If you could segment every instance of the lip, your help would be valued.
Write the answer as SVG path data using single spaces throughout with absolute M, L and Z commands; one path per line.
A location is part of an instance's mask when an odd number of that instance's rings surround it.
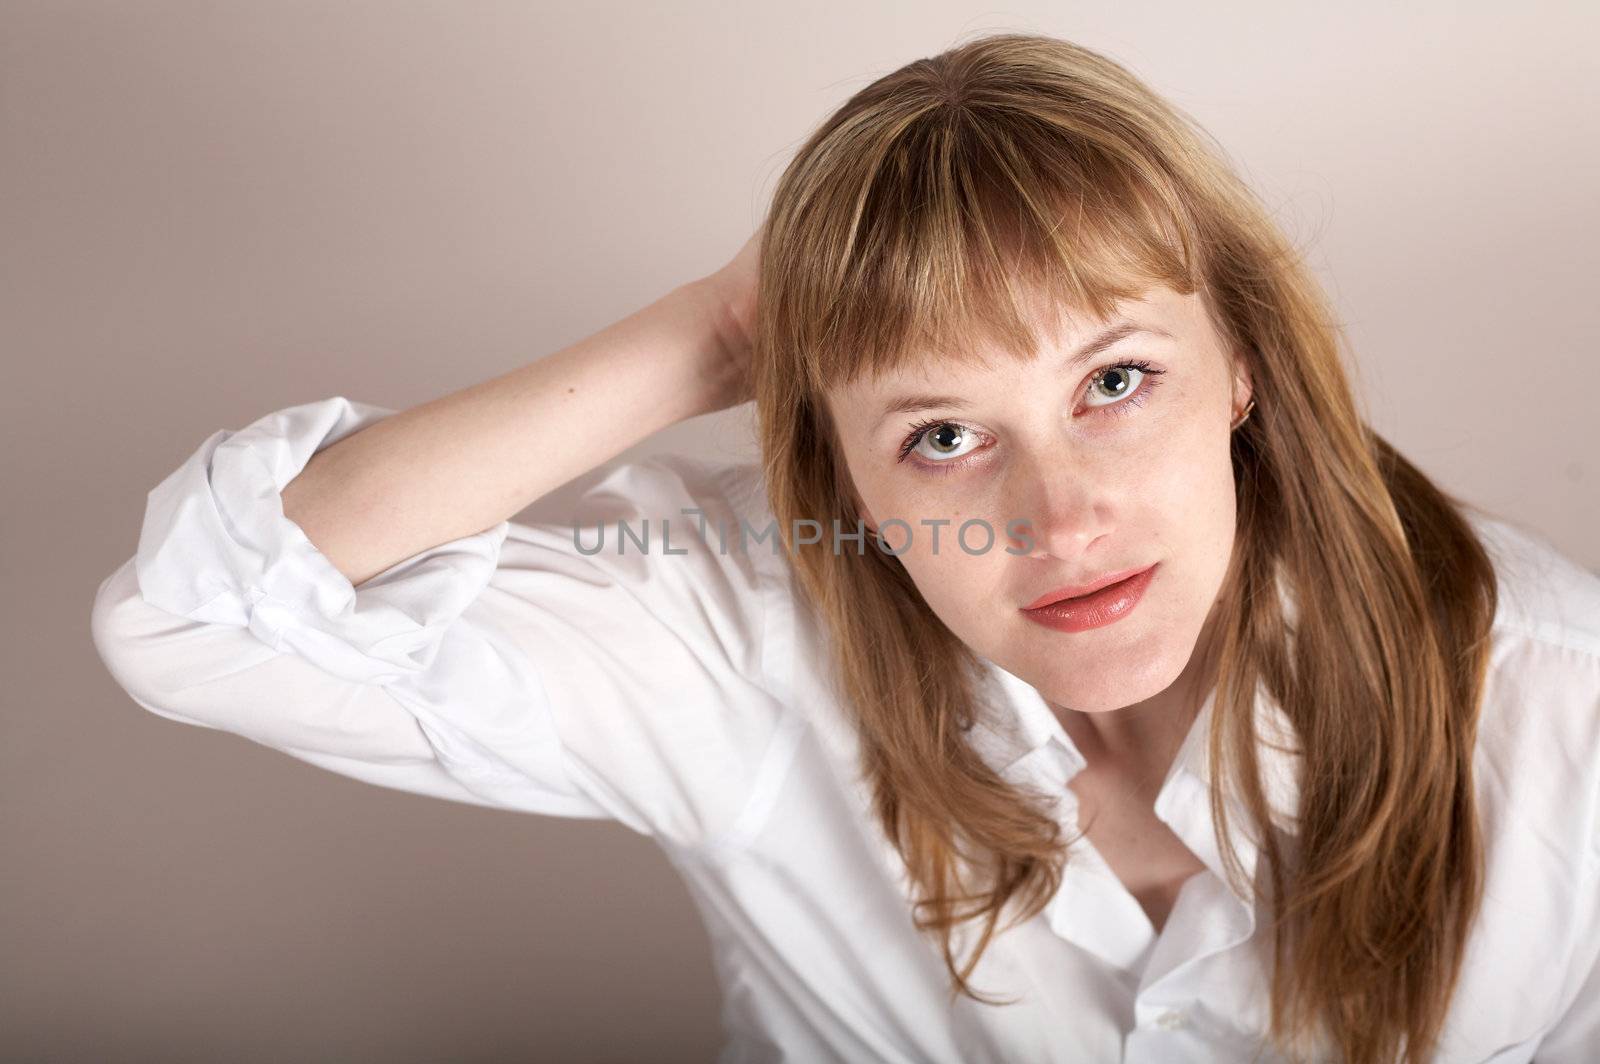
M 1089 584 L 1072 587 L 1059 588 L 1042 595 L 1022 608 L 1026 610 L 1036 609 L 1064 599 L 1083 597 L 1154 568 L 1153 565 L 1144 568 L 1128 569 L 1109 574 Z
M 1141 600 L 1159 564 L 1140 570 L 1130 570 L 1111 575 L 1089 586 L 1088 590 L 1069 588 L 1050 592 L 1020 611 L 1030 619 L 1053 630 L 1074 632 L 1089 630 L 1110 624 L 1128 615 Z

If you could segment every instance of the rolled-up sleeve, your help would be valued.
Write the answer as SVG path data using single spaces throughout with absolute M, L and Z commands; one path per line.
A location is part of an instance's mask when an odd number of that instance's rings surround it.
M 320 449 L 392 412 L 336 398 L 271 413 L 238 433 L 217 432 L 149 494 L 135 564 L 139 586 L 147 603 L 196 621 L 246 627 L 267 646 L 293 652 L 332 674 L 357 682 L 386 683 L 427 670 L 445 631 L 483 590 L 493 574 L 509 523 L 426 550 L 363 582 L 359 592 L 283 513 L 281 491 Z
M 656 514 L 684 523 L 684 508 L 729 517 L 732 469 L 669 455 L 621 465 L 582 497 L 570 525 L 508 522 L 425 550 L 354 586 L 283 513 L 281 492 L 318 450 L 394 411 L 336 396 L 271 413 L 239 431 L 217 431 L 149 494 L 136 554 L 99 585 L 91 625 L 96 646 L 112 675 L 137 703 L 163 717 L 238 734 L 333 772 L 394 789 L 526 812 L 617 819 L 638 831 L 690 840 L 736 812 L 779 711 L 762 681 L 764 655 L 759 640 L 772 588 L 770 562 L 706 548 L 689 552 L 581 553 L 577 531 L 604 521 L 642 524 Z

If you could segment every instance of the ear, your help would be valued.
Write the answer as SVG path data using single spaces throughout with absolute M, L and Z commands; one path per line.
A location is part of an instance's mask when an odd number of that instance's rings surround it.
M 1253 395 L 1253 380 L 1249 360 L 1241 354 L 1236 353 L 1232 360 L 1231 392 L 1232 402 L 1231 408 L 1235 417 L 1249 404 Z

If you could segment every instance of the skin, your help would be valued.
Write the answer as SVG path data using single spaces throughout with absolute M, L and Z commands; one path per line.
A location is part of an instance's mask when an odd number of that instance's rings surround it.
M 1210 687 L 1215 612 L 1235 537 L 1234 481 L 1230 456 L 1230 426 L 1250 399 L 1250 375 L 1211 323 L 1200 296 L 1157 286 L 1122 304 L 1103 322 L 1072 313 L 1053 320 L 1044 349 L 1026 364 L 999 357 L 980 367 L 943 358 L 832 390 L 827 397 L 861 511 L 870 526 L 897 517 L 911 526 L 910 545 L 899 558 L 934 613 L 972 649 L 1037 688 L 1091 764 L 1142 780 L 1164 774 Z M 1110 625 L 1078 633 L 1051 631 L 1018 610 L 1047 591 L 1153 563 L 1160 564 L 1138 607 Z M 1064 373 L 1067 356 L 1122 317 L 1166 334 L 1135 333 Z M 984 519 L 997 532 L 993 547 L 974 555 L 960 549 L 954 534 L 962 521 Z M 894 398 L 914 394 L 959 397 L 964 403 L 884 416 Z M 898 457 L 912 425 L 930 419 L 950 426 L 931 429 L 902 461 Z M 884 541 L 897 550 L 907 544 L 905 528 L 889 523 Z M 1145 360 L 1157 373 L 1106 369 Z M 947 519 L 935 552 L 928 520 Z M 1031 552 L 1022 536 L 1006 534 L 1013 518 L 1032 536 Z M 985 544 L 981 527 L 966 540 L 976 550 Z

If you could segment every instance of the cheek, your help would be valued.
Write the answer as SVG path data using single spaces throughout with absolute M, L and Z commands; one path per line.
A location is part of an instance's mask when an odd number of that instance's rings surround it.
M 854 486 L 864 507 L 880 523 L 894 519 L 906 522 L 912 526 L 914 536 L 923 531 L 918 523 L 921 518 L 949 515 L 935 513 L 928 502 L 919 498 L 906 482 L 906 478 L 886 475 L 879 469 L 872 468 L 866 471 L 857 471 L 853 478 Z M 897 525 L 890 528 L 891 539 L 897 544 L 903 541 L 906 534 L 905 529 Z
M 998 542 L 990 550 L 971 555 L 962 550 L 956 538 L 956 522 L 939 529 L 937 553 L 932 548 L 932 529 L 916 526 L 914 547 L 901 555 L 899 559 L 928 606 L 952 631 L 965 638 L 992 606 L 990 599 L 1002 583 L 995 575 L 996 557 L 1007 558 Z M 986 537 L 973 530 L 967 542 L 976 551 L 982 547 Z
M 1140 503 L 1157 526 L 1165 548 L 1171 553 L 1197 559 L 1227 558 L 1232 543 L 1236 501 L 1234 477 L 1227 437 L 1199 431 L 1163 445 L 1144 458 Z

